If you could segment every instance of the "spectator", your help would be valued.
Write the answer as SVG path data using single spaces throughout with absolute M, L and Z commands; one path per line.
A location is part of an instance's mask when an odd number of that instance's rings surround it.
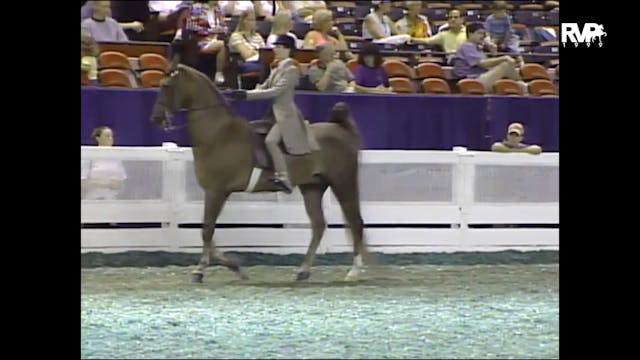
M 490 40 L 497 45 L 497 51 L 518 55 L 518 62 L 522 65 L 524 61 L 520 54 L 518 40 L 518 36 L 513 31 L 510 19 L 506 11 L 507 9 L 507 5 L 506 1 L 494 1 L 491 15 L 489 15 L 485 23 L 485 27 L 489 34 Z
M 249 10 L 253 10 L 257 17 L 259 18 L 263 17 L 269 20 L 272 18 L 273 5 L 272 1 L 261 1 L 241 0 L 236 1 L 219 1 L 219 5 L 223 11 L 226 16 L 238 16 L 245 11 Z
M 144 26 L 141 22 L 137 21 L 133 21 L 131 22 L 118 22 L 121 27 L 125 30 L 132 30 L 137 32 L 141 32 L 144 30 Z M 81 8 L 81 21 L 86 19 L 91 18 L 95 1 L 90 0 L 85 3 Z M 111 17 L 111 5 L 107 16 Z
M 308 72 L 310 81 L 318 90 L 326 92 L 344 92 L 349 88 L 353 89 L 355 84 L 353 82 L 354 78 L 351 72 L 342 61 L 336 58 L 336 53 L 333 47 L 330 43 L 318 46 L 316 50 L 318 57 L 318 61 L 310 66 Z
M 400 34 L 392 20 L 386 15 L 389 11 L 391 7 L 391 1 L 387 0 L 383 0 L 381 1 L 371 1 L 373 11 L 364 18 L 362 30 L 362 37 L 366 40 L 371 40 L 376 43 L 399 44 L 405 43 L 411 39 L 411 36 L 404 34 Z
M 128 38 L 119 23 L 108 15 L 110 12 L 110 1 L 95 1 L 93 9 L 92 17 L 82 21 L 82 28 L 87 29 L 96 42 L 128 42 Z
M 453 60 L 453 65 L 452 74 L 457 78 L 474 78 L 483 83 L 487 92 L 491 92 L 493 86 L 496 81 L 506 77 L 512 80 L 519 81 L 524 93 L 527 94 L 527 84 L 522 81 L 515 67 L 516 62 L 512 57 L 507 55 L 494 58 L 487 58 L 486 54 L 480 50 L 480 46 L 485 42 L 486 31 L 481 23 L 472 23 L 467 26 L 467 34 L 468 40 L 460 46 Z
M 198 43 L 200 54 L 215 54 L 216 58 L 216 71 L 214 77 L 214 81 L 218 84 L 224 83 L 223 71 L 227 57 L 227 53 L 223 39 L 219 41 L 217 33 L 224 25 L 220 10 L 215 1 L 200 0 L 202 1 L 194 1 L 190 8 L 190 13 L 184 30 L 200 35 L 201 39 Z M 182 39 L 182 29 L 178 29 L 175 36 L 176 39 Z M 206 65 L 203 73 L 210 73 L 210 68 Z M 211 60 L 208 57 L 204 60 Z
M 292 31 L 293 26 L 293 20 L 291 15 L 291 11 L 286 9 L 282 9 L 277 12 L 273 18 L 270 35 L 267 37 L 266 44 L 269 47 L 273 47 L 275 41 L 279 35 L 287 35 L 293 38 L 298 49 L 302 47 L 303 43 Z
M 355 87 L 356 91 L 364 93 L 384 94 L 392 92 L 388 78 L 383 66 L 383 59 L 377 46 L 372 43 L 366 43 L 363 46 L 358 55 L 358 65 L 355 70 Z
M 335 50 L 343 51 L 348 49 L 346 41 L 344 37 L 337 27 L 333 27 L 333 15 L 330 10 L 322 9 L 317 11 L 313 14 L 313 18 L 311 26 L 312 30 L 305 35 L 303 47 L 306 49 L 316 49 L 317 45 L 322 45 L 328 42 L 332 44 Z
M 312 21 L 312 17 L 317 11 L 322 10 L 326 10 L 327 8 L 325 1 L 276 1 L 277 10 L 282 9 L 287 9 L 292 12 L 292 16 L 296 22 L 306 22 L 308 23 Z
M 115 199 L 122 188 L 124 180 L 128 179 L 126 173 L 121 161 L 117 160 L 93 160 L 89 161 L 84 161 L 81 167 L 81 194 L 83 199 L 90 200 L 106 200 Z M 113 146 L 114 140 L 112 131 L 109 127 L 103 126 L 95 129 L 92 133 L 92 137 L 100 147 L 109 147 Z
M 254 72 L 258 72 L 262 73 L 263 67 L 259 60 L 259 49 L 266 46 L 265 42 L 261 35 L 256 32 L 256 20 L 254 10 L 246 10 L 240 15 L 236 29 L 231 35 L 229 41 L 230 52 L 238 52 L 244 61 L 239 64 L 241 73 Z
M 87 73 L 89 81 L 91 85 L 97 85 L 98 81 L 98 75 L 97 56 L 99 55 L 99 51 L 96 43 L 89 32 L 85 29 L 81 29 L 81 71 Z
M 425 39 L 431 36 L 432 34 L 428 19 L 426 16 L 420 14 L 422 3 L 421 1 L 406 1 L 405 4 L 407 11 L 404 17 L 396 22 L 396 26 L 400 34 L 406 34 L 413 38 Z
M 151 17 L 154 29 L 158 34 L 153 36 L 158 38 L 159 41 L 170 41 L 171 37 L 175 36 L 175 32 L 179 29 L 183 27 L 185 21 L 189 15 L 189 6 L 192 1 L 148 1 L 149 14 L 155 14 Z
M 445 52 L 449 53 L 448 60 L 450 60 L 461 45 L 467 40 L 467 36 L 465 27 L 463 24 L 463 19 L 460 14 L 460 11 L 456 9 L 449 10 L 447 28 L 438 32 L 437 34 L 426 39 L 414 38 L 411 40 L 417 43 L 422 43 L 432 45 L 438 45 L 442 47 Z
M 524 132 L 524 126 L 520 123 L 511 123 L 508 127 L 507 134 L 507 138 L 501 142 L 497 142 L 492 145 L 491 150 L 495 152 L 501 152 L 505 153 L 510 152 L 522 152 L 537 155 L 541 153 L 542 151 L 541 147 L 537 145 L 529 145 L 522 143 Z

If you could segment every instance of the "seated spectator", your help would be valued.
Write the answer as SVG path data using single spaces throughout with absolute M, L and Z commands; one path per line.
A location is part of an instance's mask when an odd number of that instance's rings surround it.
M 402 44 L 408 42 L 411 38 L 411 36 L 404 34 L 400 34 L 392 20 L 386 15 L 389 11 L 391 7 L 391 1 L 387 0 L 383 0 L 381 1 L 371 1 L 372 5 L 372 12 L 365 17 L 362 26 L 362 36 L 364 40 L 369 40 L 376 43 L 397 44 Z
M 99 55 L 99 51 L 96 43 L 89 32 L 85 29 L 81 29 L 81 71 L 86 72 L 91 85 L 98 85 L 98 73 L 97 56 Z
M 249 10 L 253 10 L 256 15 L 256 17 L 261 18 L 263 17 L 271 21 L 273 9 L 273 5 L 272 1 L 253 1 L 249 0 L 227 1 L 222 0 L 218 2 L 221 8 L 226 16 L 238 16 L 245 11 Z
M 240 16 L 235 30 L 231 35 L 229 41 L 229 48 L 231 52 L 239 53 L 243 61 L 239 64 L 241 73 L 254 72 L 258 72 L 262 73 L 263 67 L 259 59 L 259 49 L 266 46 L 265 42 L 261 35 L 256 32 L 256 20 L 254 10 L 245 10 Z
M 91 18 L 86 19 L 82 21 L 81 26 L 89 32 L 95 41 L 100 42 L 127 42 L 129 41 L 121 26 L 112 18 L 108 15 L 110 12 L 110 1 L 95 1 Z
M 460 11 L 456 9 L 449 10 L 447 28 L 438 32 L 437 34 L 426 39 L 416 38 L 412 38 L 412 42 L 441 46 L 445 52 L 450 53 L 448 56 L 448 60 L 450 60 L 458 49 L 467 39 L 466 29 L 464 25 L 464 19 L 460 16 Z
M 432 34 L 428 19 L 426 16 L 420 14 L 422 7 L 422 1 L 405 1 L 405 5 L 407 10 L 405 16 L 396 22 L 396 28 L 400 34 L 406 34 L 413 38 L 425 39 L 431 36 Z
M 336 53 L 333 47 L 330 43 L 326 43 L 317 47 L 316 51 L 318 56 L 318 60 L 315 64 L 311 65 L 308 71 L 309 80 L 319 91 L 328 92 L 345 92 L 349 88 L 353 89 L 355 84 L 353 82 L 354 78 L 351 72 L 342 61 L 336 58 Z
M 481 23 L 472 23 L 467 26 L 467 35 L 468 39 L 465 43 L 461 45 L 453 59 L 453 66 L 452 73 L 457 79 L 466 78 L 474 78 L 483 83 L 487 92 L 491 92 L 494 84 L 496 81 L 506 77 L 512 80 L 519 81 L 523 89 L 523 93 L 527 94 L 527 84 L 521 81 L 521 77 L 516 69 L 516 61 L 512 57 L 507 55 L 494 58 L 487 58 L 486 54 L 480 50 L 481 45 L 485 42 L 486 31 Z
M 308 23 L 312 22 L 312 16 L 319 10 L 326 10 L 327 8 L 325 1 L 276 1 L 276 11 L 283 9 L 287 9 L 291 11 L 294 21 L 299 22 L 306 22 Z
M 293 20 L 291 15 L 291 11 L 286 9 L 282 9 L 277 12 L 273 18 L 272 22 L 271 31 L 270 35 L 266 38 L 266 45 L 269 47 L 273 47 L 275 41 L 279 35 L 287 35 L 294 39 L 297 49 L 302 48 L 303 42 L 291 31 L 293 27 Z
M 510 152 L 519 152 L 528 153 L 534 155 L 540 154 L 542 151 L 541 147 L 537 145 L 529 145 L 522 143 L 524 136 L 524 126 L 520 123 L 511 123 L 508 127 L 506 139 L 501 142 L 497 142 L 492 145 L 491 150 L 495 152 L 501 152 L 505 153 Z
M 324 9 L 316 11 L 313 15 L 313 18 L 311 26 L 312 30 L 305 35 L 303 47 L 306 49 L 316 49 L 317 45 L 322 45 L 329 42 L 334 46 L 334 49 L 339 51 L 348 49 L 348 46 L 344 37 L 337 27 L 333 26 L 333 13 L 329 10 Z
M 358 65 L 355 70 L 355 91 L 365 93 L 383 94 L 392 93 L 392 89 L 389 82 L 388 78 L 383 66 L 383 59 L 377 46 L 372 43 L 365 43 L 358 54 Z
M 518 37 L 514 32 L 512 28 L 511 21 L 507 13 L 507 5 L 506 1 L 494 1 L 492 9 L 492 14 L 488 16 L 485 22 L 485 27 L 489 34 L 490 40 L 496 45 L 498 51 L 518 55 L 518 61 L 521 65 L 525 62 L 520 55 Z
M 200 54 L 215 54 L 216 58 L 216 70 L 214 80 L 218 85 L 224 83 L 224 79 L 223 72 L 227 57 L 227 53 L 223 39 L 219 40 L 217 34 L 224 24 L 224 19 L 222 19 L 220 10 L 215 2 L 204 0 L 194 1 L 190 8 L 189 16 L 185 25 L 185 31 L 188 31 L 201 37 L 198 43 Z M 181 39 L 182 35 L 183 29 L 178 29 L 174 39 Z M 201 72 L 206 73 L 210 71 L 210 67 L 204 66 L 209 69 Z
M 138 32 L 142 32 L 144 29 L 144 25 L 139 21 L 133 21 L 131 22 L 118 22 L 121 27 L 122 27 L 124 31 L 131 30 Z M 89 0 L 81 8 L 81 21 L 86 19 L 91 18 L 95 1 Z M 111 6 L 107 15 L 107 16 L 111 17 Z
M 122 188 L 124 181 L 127 177 L 123 164 L 118 160 L 91 160 L 89 161 L 83 161 L 81 168 L 81 195 L 82 199 L 91 200 L 106 200 L 115 199 Z M 94 130 L 91 136 L 96 142 L 98 146 L 105 147 L 113 146 L 114 140 L 112 131 L 109 127 L 103 126 Z

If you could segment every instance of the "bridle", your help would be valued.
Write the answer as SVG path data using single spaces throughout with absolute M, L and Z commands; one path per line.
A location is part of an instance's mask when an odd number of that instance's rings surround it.
M 157 102 L 163 109 L 164 117 L 164 121 L 162 127 L 165 132 L 169 132 L 173 131 L 180 130 L 188 126 L 187 123 L 176 125 L 172 125 L 173 113 L 167 109 L 171 108 L 161 102 Z M 190 112 L 199 111 L 217 108 L 217 107 L 227 105 L 223 102 L 221 102 L 216 104 L 193 108 L 181 109 Z M 174 91 L 173 84 L 169 85 L 165 84 L 165 88 L 170 86 L 169 90 L 165 89 L 164 91 Z M 177 70 L 175 70 L 169 74 L 172 77 L 177 75 Z M 173 100 L 173 92 L 169 95 Z

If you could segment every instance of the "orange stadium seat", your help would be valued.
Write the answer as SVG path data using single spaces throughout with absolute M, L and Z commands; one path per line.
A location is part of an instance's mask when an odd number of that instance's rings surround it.
M 99 72 L 99 77 L 101 85 L 107 87 L 115 87 L 132 88 L 133 86 L 130 80 L 129 76 L 124 70 L 118 69 L 104 69 Z
M 143 88 L 157 88 L 161 86 L 162 82 L 165 77 L 165 71 L 150 69 L 152 70 L 146 70 L 142 72 L 140 80 Z
M 422 89 L 425 94 L 450 94 L 451 92 L 450 88 L 448 84 L 445 80 L 437 78 L 430 78 L 422 81 Z
M 457 84 L 459 89 L 462 94 L 469 95 L 485 95 L 486 91 L 484 85 L 479 81 L 475 79 L 461 79 Z
M 158 54 L 148 53 L 140 56 L 139 59 L 139 67 L 141 71 L 148 70 L 159 70 L 165 72 L 168 70 L 169 63 L 165 57 Z
M 412 82 L 408 78 L 400 77 L 394 77 L 396 78 L 391 78 L 390 77 L 389 82 L 394 92 L 399 93 L 415 93 L 415 88 Z
M 542 65 L 534 63 L 528 63 L 523 65 L 520 71 L 522 76 L 523 80 L 528 81 L 538 79 L 544 79 L 551 80 L 547 71 Z
M 431 78 L 440 78 L 445 79 L 446 77 L 444 69 L 439 64 L 431 63 L 422 63 L 416 66 L 416 76 L 418 79 Z
M 115 51 L 105 51 L 100 54 L 98 58 L 98 63 L 99 69 L 131 69 L 131 66 L 126 55 L 123 53 Z
M 494 87 L 494 92 L 498 95 L 523 96 L 523 91 L 521 86 L 516 81 L 508 79 L 502 79 L 495 82 Z
M 400 61 L 396 60 L 386 60 L 383 64 L 384 69 L 386 73 L 389 77 L 400 77 L 413 78 L 413 73 L 411 67 Z
M 558 94 L 557 88 L 555 86 L 551 81 L 542 79 L 538 79 L 530 82 L 529 87 L 531 94 L 535 96 L 557 96 Z

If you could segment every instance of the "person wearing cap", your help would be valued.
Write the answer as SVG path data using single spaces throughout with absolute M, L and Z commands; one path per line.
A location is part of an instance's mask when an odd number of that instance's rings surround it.
M 524 126 L 520 123 L 512 123 L 508 126 L 506 139 L 500 142 L 497 142 L 492 145 L 491 150 L 495 152 L 521 152 L 536 155 L 540 154 L 542 151 L 541 147 L 537 145 L 529 145 L 522 143 L 524 136 Z
M 253 90 L 234 90 L 227 95 L 235 100 L 257 100 L 268 99 L 272 100 L 272 115 L 276 122 L 267 135 L 265 142 L 266 146 L 272 157 L 275 169 L 275 176 L 272 180 L 284 186 L 287 192 L 291 192 L 292 186 L 287 174 L 287 168 L 284 154 L 280 148 L 279 143 L 283 141 L 288 153 L 294 155 L 303 155 L 312 151 L 308 138 L 305 121 L 294 100 L 295 89 L 299 82 L 301 75 L 297 62 L 293 58 L 293 52 L 296 48 L 294 39 L 285 34 L 279 36 L 274 43 L 274 54 L 277 65 L 272 71 L 264 83 L 260 84 Z

